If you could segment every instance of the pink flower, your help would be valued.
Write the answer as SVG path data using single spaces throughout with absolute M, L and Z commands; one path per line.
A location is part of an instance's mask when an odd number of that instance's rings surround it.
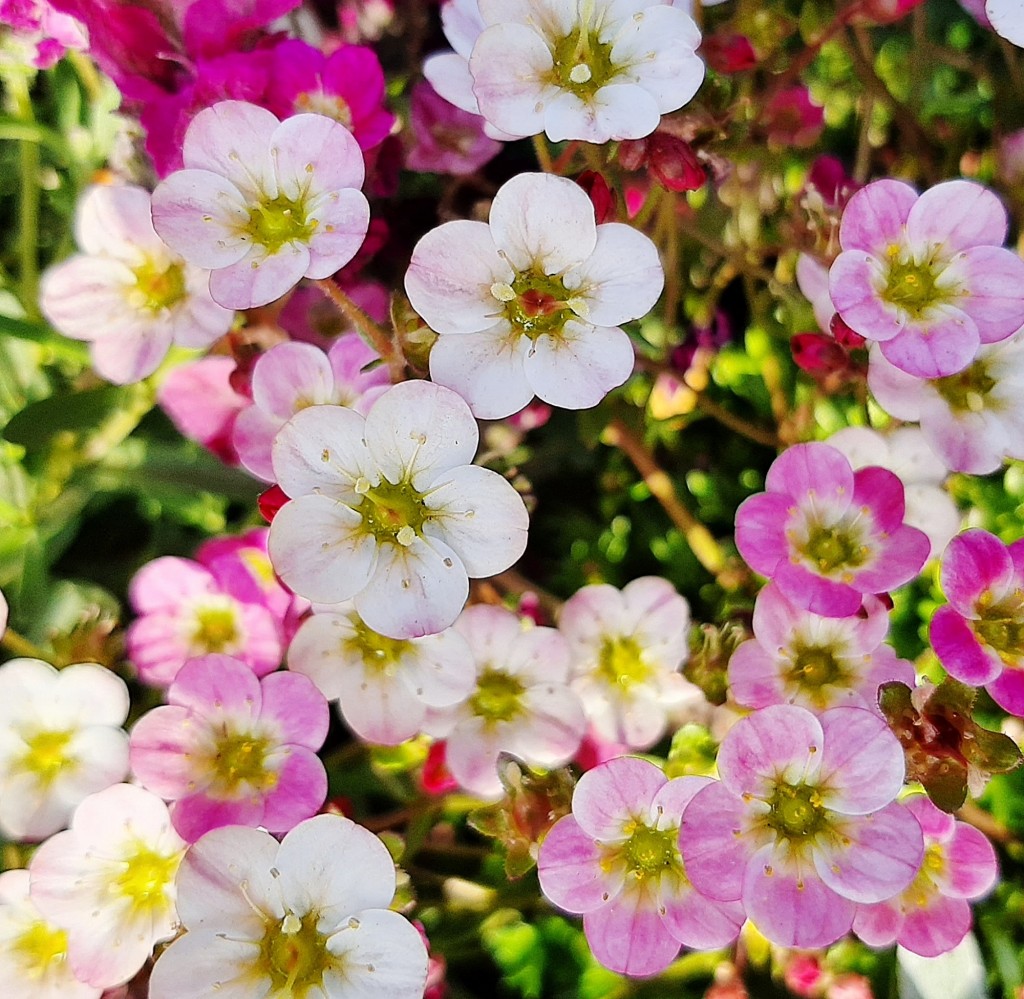
M 180 366 L 171 371 L 158 387 L 157 400 L 182 435 L 198 442 L 227 464 L 238 465 L 238 458 L 232 440 L 234 422 L 240 412 L 251 404 L 250 400 L 232 387 L 231 376 L 237 365 L 232 358 L 224 356 L 210 356 Z
M 234 423 L 233 442 L 242 465 L 255 476 L 269 482 L 274 481 L 271 449 L 275 435 L 295 413 L 311 405 L 345 405 L 365 416 L 372 404 L 390 384 L 388 369 L 383 364 L 364 372 L 365 367 L 380 357 L 355 333 L 348 333 L 338 338 L 327 353 L 310 344 L 290 342 L 274 346 L 256 361 L 252 374 L 253 405 L 240 413 Z
M 321 115 L 300 114 L 281 122 L 266 109 L 237 101 L 224 101 L 200 112 L 189 125 L 183 147 L 184 168 L 159 184 L 153 195 L 153 224 L 164 240 L 189 260 L 210 270 L 210 294 L 224 306 L 245 309 L 271 302 L 289 291 L 302 277 L 327 278 L 352 258 L 362 243 L 369 224 L 369 206 L 359 189 L 364 179 L 363 159 L 357 143 L 343 126 Z
M 715 901 L 696 893 L 688 878 L 678 847 L 680 820 L 695 794 L 712 783 L 710 778 L 688 776 L 669 780 L 654 763 L 634 757 L 619 757 L 586 772 L 573 793 L 572 814 L 559 819 L 542 843 L 537 866 L 541 888 L 546 897 L 563 910 L 584 915 L 584 930 L 595 958 L 613 971 L 634 976 L 654 975 L 669 965 L 682 945 L 697 948 L 724 947 L 735 938 L 744 918 L 742 907 L 734 901 Z
M 776 148 L 809 148 L 815 144 L 824 129 L 824 107 L 812 102 L 808 89 L 804 86 L 799 85 L 775 93 L 763 111 L 763 126 L 767 132 L 769 146 Z
M 949 603 L 936 611 L 930 624 L 929 635 L 933 649 L 948 673 L 971 686 L 985 686 L 996 702 L 1012 714 L 1024 715 L 1024 539 L 1008 546 L 987 531 L 975 529 L 963 532 L 952 539 L 942 558 L 941 585 Z
M 767 491 L 744 500 L 736 514 L 736 543 L 742 556 L 754 570 L 773 580 L 787 600 L 804 609 L 827 617 L 845 617 L 858 612 L 865 594 L 889 591 L 915 578 L 928 556 L 931 547 L 925 534 L 904 524 L 904 489 L 899 477 L 877 466 L 854 472 L 844 454 L 824 443 L 808 443 L 790 447 L 772 464 L 766 479 Z
M 733 697 L 741 706 L 757 709 L 773 704 L 791 703 L 816 712 L 843 705 L 865 708 L 878 713 L 878 688 L 884 682 L 898 680 L 913 688 L 916 673 L 912 664 L 898 658 L 891 647 L 882 643 L 889 628 L 888 611 L 882 601 L 868 595 L 860 612 L 846 618 L 823 617 L 792 605 L 774 584 L 767 585 L 756 598 L 753 619 L 754 638 L 739 645 L 729 661 L 729 686 Z
M 587 723 L 578 697 L 569 687 L 570 656 L 566 641 L 554 628 L 527 626 L 516 615 L 500 607 L 478 605 L 465 609 L 453 627 L 466 641 L 475 656 L 476 678 L 471 694 L 458 705 L 430 710 L 423 728 L 432 736 L 446 738 L 446 764 L 461 786 L 481 797 L 497 799 L 504 793 L 496 766 L 500 752 L 510 753 L 531 765 L 549 768 L 566 764 L 579 748 Z
M 485 134 L 483 118 L 455 106 L 442 97 L 427 83 L 421 82 L 413 86 L 410 111 L 410 124 L 412 143 L 405 164 L 411 170 L 459 175 L 473 173 L 495 157 L 502 149 L 501 143 Z
M 842 320 L 863 337 L 880 343 L 883 355 L 902 371 L 925 379 L 953 375 L 970 365 L 980 346 L 1004 340 L 1024 324 L 1024 261 L 1003 246 L 1008 224 L 1006 212 L 996 195 L 978 184 L 959 180 L 942 183 L 920 195 L 909 185 L 893 180 L 880 180 L 856 192 L 845 209 L 840 229 L 841 252 L 830 270 L 830 295 Z
M 90 354 L 97 372 L 118 385 L 137 381 L 154 372 L 173 344 L 195 348 L 207 348 L 229 330 L 234 314 L 214 301 L 208 289 L 209 273 L 168 248 L 155 231 L 150 220 L 150 194 L 140 187 L 94 187 L 88 189 L 80 200 L 76 215 L 76 236 L 81 252 L 47 270 L 40 286 L 40 307 L 48 319 L 64 335 L 90 343 Z
M 656 246 L 639 231 L 619 223 L 596 225 L 594 207 L 586 193 L 571 180 L 547 174 L 520 174 L 502 186 L 492 201 L 489 223 L 467 220 L 449 222 L 427 233 L 414 249 L 405 284 L 412 305 L 440 336 L 430 353 L 431 378 L 464 396 L 477 418 L 497 419 L 519 411 L 536 395 L 553 405 L 576 409 L 593 407 L 613 388 L 623 383 L 633 371 L 634 355 L 629 337 L 618 325 L 643 315 L 656 303 L 665 278 Z
M 928 958 L 951 951 L 969 932 L 972 922 L 970 900 L 979 899 L 990 891 L 998 877 L 997 859 L 990 843 L 980 831 L 939 810 L 925 795 L 910 798 L 903 807 L 915 817 L 922 828 L 925 850 L 920 870 L 912 884 L 896 897 L 874 905 L 858 905 L 853 931 L 870 946 L 883 947 L 895 942 L 908 950 Z
M 747 915 L 771 941 L 785 947 L 815 948 L 829 945 L 850 930 L 857 903 L 874 903 L 891 897 L 911 884 L 923 856 L 921 830 L 914 817 L 893 801 L 903 784 L 905 767 L 901 745 L 880 717 L 862 708 L 843 707 L 824 712 L 819 718 L 796 706 L 776 704 L 738 721 L 720 746 L 718 765 L 721 780 L 700 790 L 683 816 L 680 843 L 686 870 L 695 888 L 707 897 L 724 901 L 742 900 Z
M 316 754 L 326 737 L 329 721 L 328 703 L 310 680 L 297 674 L 277 671 L 259 680 L 246 664 L 225 655 L 211 655 L 189 661 L 178 673 L 167 692 L 167 703 L 144 714 L 132 729 L 130 748 L 132 769 L 143 786 L 171 802 L 170 814 L 175 830 L 190 843 L 212 829 L 226 825 L 261 826 L 272 832 L 284 832 L 317 812 L 327 796 L 327 773 Z
M 88 39 L 82 24 L 72 17 L 57 10 L 46 0 L 0 0 L 0 24 L 9 25 L 20 40 L 28 44 L 32 50 L 32 64 L 41 69 L 49 69 L 70 49 L 81 50 L 88 48 Z
M 264 604 L 246 602 L 222 586 L 210 571 L 192 560 L 167 556 L 148 563 L 132 578 L 128 595 L 138 617 L 129 627 L 126 640 L 128 654 L 144 682 L 159 686 L 168 686 L 188 659 L 213 653 L 233 655 L 247 663 L 254 674 L 263 675 L 278 668 L 282 653 L 281 626 Z
M 903 420 L 920 422 L 922 432 L 929 445 L 950 470 L 983 474 L 997 470 L 1005 458 L 1024 458 L 1024 335 L 1017 334 L 1002 342 L 981 347 L 974 359 L 963 371 L 948 377 L 924 380 L 904 372 L 888 362 L 877 348 L 871 350 L 867 383 L 879 403 L 889 414 Z
M 342 125 L 353 134 L 361 149 L 366 150 L 378 145 L 391 131 L 395 118 L 385 107 L 385 77 L 379 61 L 373 50 L 364 46 L 344 45 L 328 55 L 300 40 L 290 39 L 277 44 L 273 49 L 266 106 L 282 119 L 297 113 L 313 113 L 327 116 Z

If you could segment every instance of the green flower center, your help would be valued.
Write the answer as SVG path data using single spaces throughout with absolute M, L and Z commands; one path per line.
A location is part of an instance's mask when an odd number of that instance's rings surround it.
M 259 970 L 271 983 L 269 996 L 302 999 L 313 989 L 320 990 L 325 972 L 339 966 L 339 961 L 327 948 L 327 938 L 318 929 L 319 913 L 311 912 L 300 918 L 290 911 L 279 923 L 269 924 L 260 945 Z
M 503 304 L 503 312 L 518 337 L 524 335 L 533 340 L 545 335 L 555 337 L 561 336 L 564 326 L 569 320 L 586 317 L 588 309 L 584 300 L 574 295 L 566 288 L 562 278 L 558 276 L 550 276 L 535 268 L 517 274 L 512 284 L 496 283 L 490 289 L 493 297 Z
M 657 829 L 638 822 L 635 828 L 622 849 L 628 872 L 639 881 L 651 878 L 658 878 L 669 872 L 682 874 L 682 862 L 678 847 L 678 828 Z
M 76 762 L 67 756 L 66 750 L 71 740 L 71 733 L 66 731 L 51 730 L 38 732 L 24 739 L 27 747 L 20 760 L 22 768 L 34 775 L 38 784 L 49 787 L 65 769 L 76 766 Z
M 308 218 L 304 195 L 295 201 L 280 193 L 276 198 L 261 200 L 250 206 L 249 220 L 243 231 L 251 237 L 253 242 L 265 248 L 268 254 L 274 254 L 290 242 L 307 243 L 318 226 L 318 220 Z
M 822 687 L 845 681 L 847 677 L 847 672 L 836 657 L 829 646 L 807 645 L 798 642 L 794 644 L 791 668 L 787 672 L 788 679 L 809 693 L 819 693 Z
M 136 282 L 131 291 L 139 307 L 153 313 L 159 313 L 176 305 L 186 297 L 187 292 L 183 265 L 175 262 L 163 263 L 151 257 L 147 257 L 143 264 L 133 269 Z
M 580 6 L 578 26 L 569 34 L 553 45 L 552 52 L 553 65 L 549 80 L 555 85 L 571 92 L 585 101 L 591 99 L 597 91 L 615 78 L 619 71 L 611 59 L 612 44 L 598 40 L 600 24 L 592 25 L 594 0 L 585 0 Z
M 65 931 L 55 928 L 41 920 L 33 923 L 13 940 L 13 951 L 22 958 L 21 964 L 28 972 L 30 977 L 43 978 L 52 963 L 66 960 L 67 944 L 67 935 Z
M 201 654 L 221 653 L 236 647 L 240 639 L 236 612 L 234 608 L 224 607 L 202 607 L 196 613 L 196 624 L 192 639 L 192 649 Z
M 799 841 L 811 839 L 828 826 L 826 811 L 821 802 L 817 789 L 804 784 L 794 785 L 779 783 L 776 787 L 769 802 L 770 812 L 766 820 L 768 825 L 786 839 Z
M 526 688 L 517 678 L 503 671 L 488 666 L 481 673 L 477 682 L 477 689 L 469 701 L 470 708 L 474 715 L 483 719 L 488 724 L 510 721 L 523 713 L 522 696 L 525 692 Z
M 930 383 L 955 413 L 980 412 L 992 404 L 986 398 L 997 383 L 988 373 L 984 359 L 977 359 L 964 370 L 956 374 L 942 378 L 930 380 Z
M 1017 590 L 997 603 L 992 602 L 991 594 L 987 591 L 979 600 L 977 607 L 980 619 L 973 623 L 973 628 L 977 636 L 995 651 L 1005 661 L 1016 664 L 1024 660 L 1024 591 Z
M 378 486 L 373 486 L 366 478 L 360 478 L 355 484 L 355 491 L 364 498 L 355 510 L 363 516 L 363 531 L 374 536 L 379 543 L 395 543 L 405 546 L 411 545 L 416 538 L 422 535 L 422 527 L 431 515 L 423 500 L 423 495 L 407 481 L 394 484 L 382 478 Z
M 367 626 L 358 618 L 353 618 L 352 623 L 355 633 L 344 640 L 344 649 L 360 656 L 367 669 L 382 673 L 392 672 L 413 647 L 409 640 L 391 638 L 380 634 Z
M 216 742 L 209 761 L 213 788 L 221 794 L 236 796 L 240 786 L 266 790 L 276 785 L 278 775 L 268 770 L 265 765 L 270 746 L 267 739 L 247 733 L 225 733 Z
M 112 892 L 126 898 L 136 913 L 147 912 L 154 916 L 170 906 L 168 894 L 173 883 L 183 852 L 167 855 L 159 853 L 141 841 L 136 844 L 135 852 L 125 859 L 123 872 L 116 878 L 111 887 Z
M 844 572 L 864 565 L 871 550 L 863 542 L 863 533 L 845 518 L 833 525 L 813 524 L 809 526 L 806 540 L 798 547 L 806 559 L 810 561 L 818 572 L 825 576 Z
M 653 671 L 643 658 L 643 650 L 634 638 L 619 636 L 613 637 L 609 636 L 602 641 L 596 672 L 596 676 L 610 687 L 628 689 L 650 679 Z
M 881 292 L 882 299 L 905 311 L 915 319 L 919 319 L 928 309 L 949 301 L 957 296 L 952 290 L 938 287 L 938 280 L 945 267 L 930 260 L 919 263 L 906 257 L 900 247 L 893 245 L 888 248 L 889 266 L 885 287 Z

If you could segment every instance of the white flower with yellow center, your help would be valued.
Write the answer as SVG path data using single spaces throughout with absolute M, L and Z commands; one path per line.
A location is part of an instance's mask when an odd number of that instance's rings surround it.
M 67 959 L 76 978 L 96 987 L 109 988 L 130 980 L 148 959 L 155 944 L 172 936 L 177 928 L 174 879 L 186 845 L 171 827 L 168 809 L 161 799 L 139 787 L 119 783 L 85 799 L 75 812 L 70 829 L 47 840 L 34 855 L 30 867 L 32 900 L 47 919 L 67 933 Z
M 7 999 L 98 999 L 103 989 L 80 982 L 74 976 L 67 962 L 67 934 L 42 917 L 29 896 L 29 872 L 18 868 L 0 873 L 0 994 Z
M 149 999 L 368 999 L 422 999 L 428 958 L 420 934 L 404 917 L 389 909 L 396 885 L 394 864 L 386 848 L 372 833 L 338 815 L 320 815 L 300 823 L 279 843 L 265 832 L 231 826 L 209 832 L 189 850 L 178 876 L 178 908 L 186 933 L 169 946 L 156 962 L 149 985 Z
M 208 347 L 231 328 L 234 313 L 213 301 L 208 288 L 209 271 L 187 262 L 160 239 L 153 227 L 150 215 L 150 193 L 135 186 L 89 188 L 79 203 L 76 220 L 76 236 L 81 252 L 46 271 L 40 287 L 40 306 L 47 319 L 65 336 L 91 342 L 91 357 L 98 373 L 113 383 L 124 384 L 138 381 L 154 371 L 173 344 L 196 348 Z
M 39 840 L 65 827 L 75 807 L 87 796 L 122 780 L 128 772 L 128 738 L 122 727 L 129 709 L 129 694 L 123 681 L 108 670 L 96 664 L 75 664 L 58 671 L 41 660 L 25 658 L 8 661 L 0 669 L 0 833 L 9 838 Z

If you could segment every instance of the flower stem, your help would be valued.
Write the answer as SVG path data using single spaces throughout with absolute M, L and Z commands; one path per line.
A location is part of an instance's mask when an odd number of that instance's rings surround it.
M 387 364 L 393 384 L 404 380 L 405 363 L 391 335 L 381 326 L 374 321 L 332 280 L 328 278 L 313 281 L 316 286 L 332 303 L 345 318 L 355 326 L 357 330 Z
M 697 408 L 706 415 L 714 419 L 722 425 L 756 443 L 778 450 L 782 446 L 777 435 L 772 431 L 749 422 L 727 409 L 705 394 L 697 392 Z
M 532 143 L 537 157 L 538 163 L 542 171 L 546 173 L 550 173 L 554 172 L 554 166 L 549 148 L 543 132 L 532 137 Z
M 608 424 L 602 437 L 602 441 L 622 450 L 633 464 L 652 493 L 672 522 L 684 536 L 694 555 L 705 569 L 715 577 L 724 588 L 731 589 L 735 581 L 727 563 L 725 552 L 706 526 L 696 519 L 681 501 L 669 476 L 657 463 L 652 452 L 621 420 L 615 419 Z
M 49 662 L 51 655 L 12 629 L 8 627 L 0 637 L 0 645 L 17 656 L 38 659 Z
M 23 307 L 31 318 L 39 318 L 38 295 L 38 236 L 40 197 L 39 174 L 41 161 L 38 142 L 34 139 L 23 139 L 19 147 L 19 171 L 20 185 L 18 246 L 20 298 Z M 30 127 L 36 125 L 28 87 L 25 77 L 13 74 L 9 78 L 17 115 L 22 122 Z

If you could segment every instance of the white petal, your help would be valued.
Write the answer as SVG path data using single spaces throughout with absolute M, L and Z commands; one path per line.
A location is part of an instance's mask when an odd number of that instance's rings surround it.
M 422 939 L 414 927 L 398 913 L 384 910 L 368 910 L 354 913 L 351 921 L 328 941 L 328 949 L 340 958 L 341 973 L 328 971 L 323 978 L 327 995 L 355 999 L 421 999 L 426 981 L 427 955 Z
M 148 983 L 148 999 L 206 999 L 214 994 L 219 999 L 262 999 L 270 987 L 270 980 L 254 977 L 253 972 L 259 961 L 259 940 L 241 941 L 231 935 L 193 931 L 172 943 L 158 958 Z

